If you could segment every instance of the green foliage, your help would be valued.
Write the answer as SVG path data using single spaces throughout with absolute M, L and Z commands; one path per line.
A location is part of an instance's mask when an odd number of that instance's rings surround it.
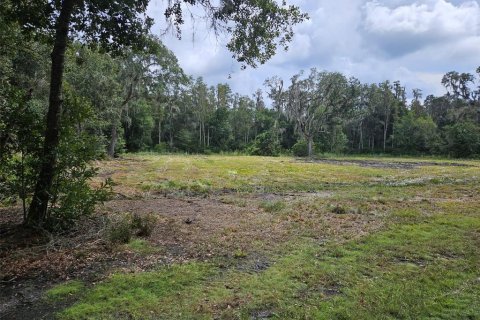
M 434 153 L 439 150 L 441 141 L 437 129 L 437 127 L 430 117 L 416 117 L 413 112 L 409 112 L 402 117 L 395 123 L 394 130 L 395 134 L 394 139 L 395 145 L 404 152 L 413 152 Z
M 113 244 L 125 244 L 129 242 L 132 236 L 132 216 L 129 214 L 125 214 L 111 221 L 108 231 L 108 240 Z
M 345 152 L 348 148 L 348 139 L 346 134 L 342 131 L 342 126 L 338 125 L 333 125 L 331 129 L 325 132 L 320 133 L 316 143 L 315 148 L 316 152 L 323 153 L 328 152 L 337 154 L 341 154 Z
M 132 236 L 147 237 L 151 235 L 153 231 L 156 226 L 158 220 L 157 216 L 152 213 L 144 215 L 134 214 L 127 213 L 113 218 L 110 224 L 107 235 L 109 240 L 112 244 L 125 244 L 130 242 Z
M 263 156 L 278 156 L 280 153 L 280 144 L 278 140 L 275 136 L 272 131 L 266 131 L 266 132 L 259 134 L 252 143 L 247 150 L 248 153 L 252 155 Z
M 162 154 L 167 153 L 168 149 L 168 147 L 167 143 L 163 142 L 162 143 L 155 145 L 154 149 L 153 150 L 154 152 Z
M 63 229 L 71 227 L 79 218 L 89 215 L 93 212 L 97 203 L 107 200 L 111 192 L 112 181 L 108 179 L 97 188 L 91 188 L 90 181 L 96 174 L 97 170 L 88 163 L 98 157 L 98 141 L 96 136 L 82 130 L 77 125 L 86 121 L 92 117 L 92 110 L 90 105 L 83 99 L 71 93 L 66 86 L 64 103 L 66 108 L 60 132 L 60 142 L 58 152 L 58 163 L 56 169 L 56 175 L 52 192 L 51 203 L 47 218 L 47 226 L 52 229 Z
M 308 155 L 308 142 L 304 140 L 299 140 L 298 142 L 293 145 L 292 150 L 293 155 L 297 157 L 307 157 Z
M 216 29 L 226 29 L 231 35 L 227 47 L 244 68 L 248 65 L 255 67 L 258 63 L 263 64 L 274 55 L 278 46 L 287 49 L 293 37 L 293 26 L 309 18 L 307 14 L 301 12 L 297 6 L 287 6 L 285 1 L 281 4 L 273 0 L 253 1 L 239 0 L 241 1 L 225 1 L 216 6 L 210 1 L 203 1 L 199 3 L 206 10 L 212 26 L 216 26 Z M 170 2 L 166 12 L 166 17 L 173 20 L 180 34 L 180 26 L 184 22 L 182 2 L 195 3 L 188 0 L 175 0 Z
M 452 155 L 456 157 L 468 157 L 480 154 L 480 127 L 471 122 L 460 122 L 450 126 L 445 127 L 446 133 L 446 142 L 447 140 L 446 150 Z
M 197 140 L 193 136 L 192 132 L 185 128 L 186 129 L 181 129 L 176 136 L 178 142 L 177 143 L 178 147 L 184 150 L 192 152 L 194 152 L 199 149 L 198 148 Z

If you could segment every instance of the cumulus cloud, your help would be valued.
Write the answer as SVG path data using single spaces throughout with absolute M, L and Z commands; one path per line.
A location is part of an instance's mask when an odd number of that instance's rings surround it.
M 274 75 L 287 79 L 302 69 L 306 70 L 312 67 L 332 71 L 339 71 L 349 76 L 355 76 L 362 81 L 375 83 L 385 80 L 399 80 L 409 88 L 420 88 L 426 93 L 443 94 L 443 89 L 440 83 L 441 76 L 449 71 L 473 72 L 479 64 L 478 59 L 480 55 L 480 1 L 464 0 L 398 0 L 384 1 L 360 0 L 318 0 L 314 1 L 302 0 L 288 0 L 310 14 L 311 19 L 295 28 L 295 37 L 288 52 L 279 51 L 271 61 L 257 68 L 240 71 L 239 64 L 231 58 L 231 54 L 225 49 L 226 37 L 216 38 L 204 23 L 199 19 L 194 23 L 187 18 L 184 28 L 183 39 L 179 41 L 172 36 L 165 36 L 162 40 L 178 57 L 181 65 L 187 73 L 196 76 L 204 76 L 205 80 L 211 84 L 227 81 L 235 91 L 249 95 L 262 86 L 265 79 Z M 164 4 L 163 0 L 152 0 L 149 11 L 158 22 L 154 29 L 158 34 L 162 28 Z
M 425 47 L 438 43 L 455 42 L 456 40 L 479 35 L 480 5 L 475 1 L 467 1 L 458 5 L 442 0 L 418 2 L 391 8 L 376 1 L 367 2 L 364 7 L 365 16 L 363 25 L 367 45 L 374 46 L 380 49 L 389 56 L 397 56 L 410 53 Z

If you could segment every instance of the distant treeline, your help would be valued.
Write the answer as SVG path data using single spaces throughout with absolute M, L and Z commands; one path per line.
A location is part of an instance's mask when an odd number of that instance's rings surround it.
M 227 84 L 207 85 L 202 78 L 193 79 L 184 73 L 173 54 L 158 39 L 151 37 L 149 44 L 143 52 L 124 51 L 114 56 L 76 43 L 68 49 L 65 78 L 65 113 L 79 112 L 81 121 L 75 114 L 75 130 L 78 135 L 90 135 L 98 153 L 112 156 L 124 152 L 150 151 L 202 153 L 236 151 L 259 155 L 277 155 L 282 152 L 303 155 L 326 152 L 339 153 L 367 153 L 438 154 L 459 157 L 468 157 L 480 154 L 480 67 L 475 74 L 450 72 L 443 77 L 442 83 L 448 92 L 443 96 L 423 95 L 420 89 L 412 89 L 412 99 L 408 101 L 406 89 L 399 81 L 365 84 L 336 72 L 320 72 L 315 69 L 297 74 L 288 81 L 275 77 L 266 80 L 263 90 L 259 89 L 250 96 L 243 96 L 233 92 Z M 1 103 L 0 118 L 0 147 L 3 151 L 9 145 L 22 143 L 18 128 L 35 143 L 36 137 L 40 138 L 48 103 L 49 63 L 49 49 L 38 42 L 30 42 L 29 47 L 4 47 L 0 59 Z M 22 37 L 19 33 L 10 37 Z

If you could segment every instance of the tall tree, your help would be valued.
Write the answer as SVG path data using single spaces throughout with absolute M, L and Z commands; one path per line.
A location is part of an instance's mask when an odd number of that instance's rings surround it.
M 144 36 L 152 25 L 152 21 L 145 13 L 149 0 L 129 0 L 107 1 L 101 0 L 32 0 L 30 1 L 9 1 L 5 11 L 8 19 L 16 22 L 29 34 L 43 38 L 53 44 L 50 84 L 50 94 L 43 151 L 42 163 L 29 211 L 27 222 L 32 225 L 41 226 L 45 219 L 51 194 L 52 183 L 54 178 L 57 159 L 57 150 L 59 143 L 60 121 L 62 113 L 62 88 L 64 69 L 65 53 L 69 40 L 74 38 L 84 43 L 95 44 L 107 50 L 119 51 L 123 48 L 132 46 L 142 48 Z M 214 6 L 210 1 L 182 0 L 170 1 L 165 13 L 168 18 L 173 18 L 174 23 L 178 28 L 183 22 L 182 4 L 203 6 L 213 21 L 212 25 L 216 30 L 220 27 L 232 36 L 227 46 L 233 53 L 235 57 L 245 65 L 255 66 L 257 61 L 263 63 L 273 55 L 278 44 L 286 46 L 293 36 L 292 26 L 307 18 L 297 7 L 292 6 L 278 5 L 275 0 L 251 1 L 247 0 L 237 1 L 222 1 L 220 6 Z

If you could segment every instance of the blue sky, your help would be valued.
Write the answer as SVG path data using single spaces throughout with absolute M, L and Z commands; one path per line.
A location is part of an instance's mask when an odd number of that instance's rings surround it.
M 363 82 L 377 83 L 387 79 L 401 81 L 408 89 L 419 88 L 426 94 L 444 94 L 440 81 L 443 74 L 453 70 L 473 73 L 480 64 L 480 0 L 399 0 L 381 1 L 359 0 L 288 0 L 288 4 L 295 4 L 310 15 L 310 20 L 295 28 L 295 37 L 288 52 L 279 51 L 273 59 L 256 69 L 240 70 L 240 65 L 231 58 L 231 54 L 225 49 L 226 35 L 216 38 L 201 19 L 191 20 L 187 18 L 183 30 L 182 41 L 169 34 L 161 37 L 165 44 L 176 54 L 183 69 L 192 76 L 203 76 L 207 83 L 214 84 L 221 82 L 230 84 L 233 90 L 242 94 L 250 95 L 258 88 L 262 88 L 265 79 L 275 75 L 287 80 L 295 73 L 315 67 L 321 70 L 336 71 L 359 78 Z M 156 21 L 154 32 L 158 34 L 165 25 L 163 14 L 165 0 L 152 0 L 148 12 Z

